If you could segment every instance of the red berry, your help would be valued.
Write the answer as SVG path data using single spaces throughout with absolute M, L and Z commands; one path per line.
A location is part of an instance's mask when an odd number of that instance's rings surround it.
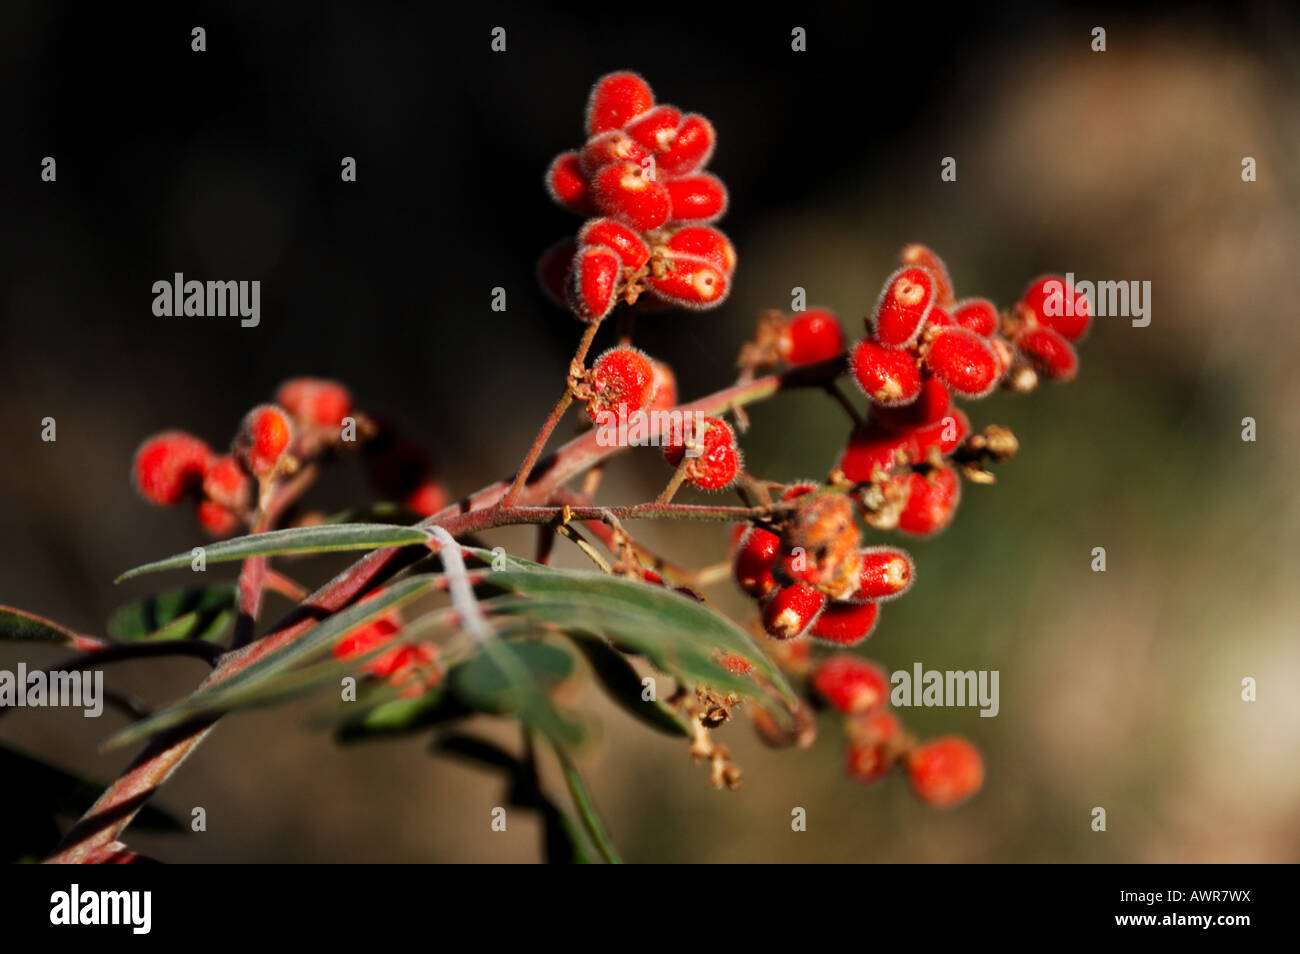
M 870 317 L 870 327 L 878 343 L 890 348 L 905 348 L 915 341 L 935 299 L 935 285 L 933 276 L 922 267 L 905 266 L 892 274 L 886 281 Z
M 651 162 L 651 154 L 622 130 L 611 130 L 592 136 L 579 152 L 579 165 L 583 174 L 589 178 L 606 165 L 617 162 L 630 162 L 643 168 L 648 168 Z
M 772 572 L 776 560 L 781 538 L 776 534 L 756 527 L 745 530 L 735 550 L 733 569 L 736 582 L 745 593 L 756 598 L 764 597 L 778 586 Z
M 658 172 L 665 177 L 677 177 L 693 172 L 707 164 L 712 155 L 717 136 L 712 125 L 705 117 L 695 114 L 688 114 L 682 120 L 670 142 L 656 157 Z
M 276 405 L 261 405 L 248 412 L 243 421 L 234 443 L 234 452 L 246 470 L 259 477 L 268 476 L 276 470 L 293 440 L 293 428 L 287 413 Z
M 590 220 L 583 225 L 578 234 L 579 241 L 582 245 L 605 246 L 614 251 L 619 257 L 623 265 L 630 269 L 640 269 L 650 259 L 650 250 L 643 238 L 636 232 L 624 225 L 611 219 L 602 218 Z
M 675 107 L 668 105 L 660 105 L 643 113 L 635 121 L 628 124 L 625 131 L 634 141 L 648 151 L 657 155 L 669 149 L 676 137 L 682 118 L 680 113 Z
M 643 352 L 631 347 L 618 347 L 605 352 L 594 363 L 589 375 L 590 384 L 595 394 L 586 408 L 593 421 L 604 411 L 629 413 L 644 409 L 652 402 L 654 396 L 655 378 L 652 362 Z
M 175 505 L 201 486 L 204 472 L 212 456 L 212 452 L 204 442 L 188 434 L 178 431 L 167 431 L 147 439 L 136 452 L 132 470 L 134 483 L 139 493 L 149 502 L 163 506 Z
M 922 267 L 929 271 L 934 279 L 935 300 L 938 305 L 946 309 L 954 304 L 953 286 L 945 265 L 940 257 L 924 245 L 910 244 L 903 248 L 901 256 L 902 264 Z
M 881 668 L 857 656 L 846 654 L 837 654 L 826 659 L 818 668 L 812 678 L 812 688 L 824 699 L 838 711 L 848 714 L 863 714 L 883 707 L 888 704 L 890 685 L 889 677 Z
M 956 323 L 948 312 L 937 305 L 931 307 L 922 327 L 922 333 L 923 335 L 931 329 L 935 329 L 954 326 Z
M 688 226 L 673 233 L 666 243 L 666 247 L 675 253 L 680 253 L 705 259 L 729 276 L 735 269 L 737 258 L 734 247 L 726 235 L 716 228 L 705 226 Z
M 667 181 L 666 186 L 671 205 L 671 219 L 675 222 L 710 222 L 724 215 L 728 204 L 728 193 L 721 180 L 711 174 L 697 174 Z
M 559 204 L 580 215 L 590 215 L 595 210 L 588 182 L 582 171 L 577 152 L 570 151 L 559 154 L 553 161 L 546 174 L 546 186 L 553 200 Z
M 862 549 L 862 567 L 859 578 L 858 589 L 851 600 L 886 600 L 899 596 L 911 587 L 914 577 L 914 563 L 905 551 L 886 546 L 879 546 Z
M 717 306 L 724 301 L 729 291 L 729 283 L 725 273 L 706 258 L 672 252 L 666 259 L 668 267 L 661 275 L 651 275 L 647 280 L 648 287 L 660 299 L 687 308 L 700 310 Z
M 995 305 L 986 299 L 967 299 L 954 306 L 951 319 L 958 325 L 986 338 L 991 337 L 999 327 L 999 317 Z
M 648 410 L 668 410 L 673 408 L 677 405 L 678 395 L 675 376 L 670 366 L 663 362 L 656 360 L 652 360 L 655 381 L 654 398 L 650 405 Z
M 276 401 L 292 415 L 296 422 L 306 427 L 339 428 L 344 417 L 348 416 L 352 409 L 352 398 L 347 388 L 337 382 L 314 378 L 296 378 L 283 383 L 277 393 Z
M 827 605 L 828 599 L 825 595 L 811 586 L 795 583 L 776 590 L 763 606 L 762 615 L 763 626 L 767 634 L 777 639 L 793 639 L 803 634 L 815 621 Z
M 1075 377 L 1078 367 L 1077 355 L 1073 347 L 1064 336 L 1046 326 L 1024 326 L 1016 336 L 1015 345 L 1035 369 L 1045 377 L 1058 381 L 1068 381 Z
M 883 710 L 851 719 L 847 728 L 850 742 L 846 752 L 846 769 L 849 776 L 862 784 L 871 784 L 885 777 L 894 766 L 891 748 L 901 733 L 901 724 L 893 713 Z
M 872 482 L 878 469 L 886 475 L 896 467 L 909 461 L 909 436 L 883 427 L 878 423 L 870 421 L 853 428 L 837 466 L 849 480 L 861 483 Z
M 834 602 L 828 604 L 812 626 L 811 634 L 814 638 L 844 646 L 854 645 L 866 639 L 872 631 L 877 620 L 879 608 L 875 602 L 867 601 L 862 603 Z
M 886 406 L 900 406 L 912 403 L 920 394 L 922 382 L 915 360 L 909 352 L 885 347 L 870 339 L 864 339 L 855 346 L 850 355 L 850 360 L 855 379 L 868 398 L 875 404 Z
M 570 308 L 578 319 L 587 322 L 597 321 L 604 318 L 614 307 L 622 272 L 622 263 L 617 253 L 605 246 L 582 246 L 575 255 L 567 282 L 567 300 Z
M 248 475 L 233 455 L 224 455 L 211 458 L 203 476 L 202 489 L 206 497 L 225 508 L 237 512 L 243 511 L 248 507 L 251 494 Z
M 980 398 L 991 392 L 1000 378 L 1000 363 L 988 340 L 964 328 L 955 327 L 942 329 L 932 341 L 924 359 L 926 367 L 952 391 L 965 398 Z
M 1078 341 L 1086 332 L 1090 322 L 1090 306 L 1088 298 L 1080 293 L 1061 275 L 1044 275 L 1030 282 L 1015 310 L 1022 320 L 1052 329 L 1071 342 Z
M 232 510 L 213 500 L 204 500 L 199 502 L 196 512 L 197 517 L 201 525 L 211 536 L 219 538 L 231 536 L 238 530 L 240 523 L 238 515 Z
M 907 772 L 913 789 L 922 800 L 938 807 L 953 806 L 974 794 L 982 785 L 984 774 L 982 759 L 977 749 L 966 739 L 954 735 L 938 739 L 917 747 L 906 755 Z
M 918 536 L 927 536 L 938 532 L 946 527 L 951 521 L 961 497 L 961 487 L 957 472 L 951 467 L 946 465 L 926 474 L 912 473 L 905 476 L 908 499 L 899 516 L 899 529 L 907 533 Z
M 589 136 L 609 130 L 621 129 L 633 119 L 651 109 L 655 100 L 651 89 L 644 79 L 632 72 L 615 72 L 602 77 L 594 84 L 589 97 L 585 119 L 585 127 Z
M 900 431 L 918 427 L 941 420 L 948 412 L 951 406 L 951 398 L 947 387 L 938 379 L 930 377 L 923 382 L 921 393 L 916 401 L 903 407 L 891 408 L 878 406 L 872 409 L 872 417 L 887 427 Z
M 556 304 L 562 307 L 567 307 L 566 294 L 566 282 L 579 244 L 573 238 L 566 238 L 553 245 L 542 254 L 537 263 L 537 276 L 539 284 L 547 296 Z
M 704 417 L 703 422 L 703 434 L 696 433 L 691 435 L 691 447 L 700 449 L 699 455 L 692 458 L 687 466 L 687 480 L 700 489 L 715 490 L 728 486 L 735 480 L 740 468 L 740 455 L 735 443 L 735 434 L 725 421 L 715 417 Z M 664 456 L 669 464 L 676 467 L 681 464 L 686 454 L 687 445 L 683 440 L 676 443 L 667 443 L 664 448 Z M 686 435 L 672 435 L 682 439 Z
M 605 166 L 596 173 L 592 181 L 592 193 L 596 207 L 602 214 L 623 222 L 639 232 L 651 231 L 665 224 L 673 212 L 673 204 L 668 190 L 649 175 L 648 171 L 635 163 L 619 162 Z
M 998 333 L 988 339 L 998 361 L 999 369 L 999 380 L 1005 378 L 1014 358 L 1014 350 L 1011 344 Z
M 844 336 L 838 320 L 834 314 L 824 309 L 813 309 L 791 316 L 782 327 L 778 347 L 783 360 L 794 367 L 813 363 L 839 356 L 845 349 Z
M 405 503 L 406 507 L 423 517 L 428 517 L 443 510 L 450 502 L 446 490 L 437 481 L 426 481 L 407 496 Z

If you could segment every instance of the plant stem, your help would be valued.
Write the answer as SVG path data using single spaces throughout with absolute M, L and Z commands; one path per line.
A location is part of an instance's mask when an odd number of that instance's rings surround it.
M 562 766 L 566 783 L 583 825 L 605 861 L 611 864 L 622 864 L 622 860 L 608 833 L 583 779 L 563 749 L 556 745 L 555 750 Z

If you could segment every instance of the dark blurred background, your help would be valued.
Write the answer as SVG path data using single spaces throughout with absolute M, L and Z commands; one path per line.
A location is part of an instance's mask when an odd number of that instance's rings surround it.
M 967 733 L 986 751 L 989 775 L 982 795 L 958 811 L 938 814 L 914 803 L 900 780 L 865 791 L 844 778 L 833 724 L 810 752 L 769 752 L 741 725 L 723 732 L 747 773 L 741 792 L 715 794 L 679 744 L 644 732 L 584 690 L 578 702 L 605 715 L 605 735 L 584 767 L 629 860 L 1295 861 L 1300 854 L 1300 648 L 1296 642 L 1300 329 L 1297 24 L 1292 5 L 1065 6 L 853 9 L 608 6 L 322 4 L 296 13 L 257 3 L 206 4 L 143 18 L 108 7 L 14 1 L 0 7 L 1 243 L 0 598 L 89 632 L 156 580 L 111 586 L 118 571 L 199 542 L 191 516 L 144 506 L 127 486 L 130 455 L 148 433 L 183 426 L 221 447 L 244 411 L 293 374 L 332 376 L 350 384 L 363 408 L 391 412 L 438 453 L 445 483 L 458 496 L 512 470 L 555 396 L 579 329 L 534 287 L 535 256 L 578 223 L 546 200 L 540 178 L 553 154 L 578 145 L 588 85 L 612 68 L 642 71 L 661 100 L 709 115 L 721 138 L 712 167 L 732 190 L 725 227 L 741 253 L 735 293 L 721 310 L 642 321 L 637 343 L 675 366 L 685 398 L 722 387 L 760 308 L 788 308 L 793 285 L 838 314 L 853 336 L 904 241 L 925 241 L 945 255 L 959 291 L 1011 303 L 1029 278 L 1045 271 L 1154 284 L 1151 327 L 1102 318 L 1084 345 L 1078 382 L 968 407 L 975 422 L 1011 425 L 1023 447 L 992 488 L 970 486 L 952 530 L 915 546 L 919 584 L 885 611 L 867 652 L 889 668 L 1000 669 L 1002 714 L 981 720 L 974 710 L 910 710 L 921 734 Z M 537 857 L 537 826 L 519 817 L 505 836 L 488 833 L 485 813 L 501 800 L 498 778 L 427 756 L 422 740 L 343 750 L 307 724 L 316 702 L 228 719 L 159 797 L 179 815 L 206 806 L 208 834 L 130 835 L 131 846 L 169 860 L 528 860 Z M 744 445 L 751 470 L 778 480 L 826 473 L 847 433 L 843 417 L 820 395 L 794 395 L 757 409 Z M 90 775 L 111 778 L 126 757 L 95 750 L 120 717 L 49 711 L 10 714 L 0 740 Z M 197 279 L 261 279 L 262 323 L 153 317 L 151 284 L 178 271 Z M 115 668 L 108 680 L 161 704 L 189 690 L 201 667 L 181 662 Z M 611 469 L 604 500 L 626 502 L 656 493 L 667 474 L 649 451 Z M 652 526 L 645 539 L 685 561 L 723 558 L 723 533 Z M 360 473 L 347 466 L 313 498 L 327 510 L 371 499 Z M 0 647 L 0 667 L 55 657 Z M 724 583 L 712 595 L 739 616 L 747 605 Z M 808 833 L 789 832 L 791 806 L 810 810 Z M 482 732 L 517 747 L 509 725 L 483 723 Z M 1109 832 L 1089 831 L 1091 808 L 1108 808 Z M 1108 573 L 1089 571 L 1092 547 L 1108 548 Z M 1242 677 L 1259 680 L 1259 702 L 1240 702 Z M 357 158 L 358 182 L 340 182 L 341 157 Z M 957 158 L 958 181 L 940 182 L 941 157 Z M 1258 160 L 1258 182 L 1241 182 L 1242 156 Z M 790 52 L 792 27 L 807 29 L 807 53 Z M 190 51 L 191 27 L 207 29 L 207 52 Z M 507 53 L 488 48 L 494 26 L 507 28 Z M 1092 27 L 1107 29 L 1107 53 L 1090 51 Z M 1259 441 L 1240 440 L 1242 417 L 1258 420 Z M 57 183 L 39 179 L 45 155 L 57 158 Z M 508 312 L 489 309 L 496 285 L 507 288 Z M 39 440 L 45 416 L 57 419 L 57 443 Z M 293 569 L 315 583 L 329 567 Z

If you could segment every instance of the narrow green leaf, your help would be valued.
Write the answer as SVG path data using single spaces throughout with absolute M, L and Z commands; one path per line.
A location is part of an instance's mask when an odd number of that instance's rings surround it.
M 211 563 L 239 561 L 251 556 L 287 554 L 306 554 L 341 551 L 365 550 L 425 543 L 430 538 L 426 532 L 417 528 L 382 524 L 335 524 L 277 530 L 214 542 L 202 547 L 205 561 Z M 117 577 L 118 582 L 148 573 L 190 567 L 194 558 L 192 550 L 134 568 Z
M 102 647 L 101 641 L 91 637 L 83 636 L 66 627 L 31 613 L 7 606 L 0 606 L 0 641 L 32 641 L 67 646 L 83 650 Z
M 597 635 L 574 631 L 569 634 L 586 658 L 608 695 L 621 707 L 651 727 L 671 735 L 691 737 L 691 728 L 688 722 L 656 696 L 648 701 L 644 697 L 645 688 L 640 675 L 624 656 Z

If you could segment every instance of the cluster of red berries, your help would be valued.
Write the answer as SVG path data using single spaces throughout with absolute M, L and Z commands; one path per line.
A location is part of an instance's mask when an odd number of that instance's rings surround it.
M 380 648 L 394 639 L 402 626 L 400 613 L 394 610 L 351 632 L 334 645 L 332 652 L 336 659 L 347 660 L 372 654 L 360 667 L 361 671 L 372 675 L 400 689 L 400 696 L 407 698 L 418 697 L 441 681 L 441 671 L 437 665 L 438 650 L 434 644 L 424 643 L 393 646 L 376 653 Z M 376 591 L 363 598 L 362 602 L 377 596 Z
M 699 309 L 714 307 L 727 297 L 736 263 L 735 249 L 725 234 L 709 225 L 724 214 L 729 199 L 723 181 L 704 171 L 717 142 L 714 127 L 705 117 L 656 103 L 649 85 L 635 73 L 619 72 L 602 77 L 593 87 L 586 112 L 587 143 L 579 150 L 560 153 L 547 171 L 546 184 L 557 204 L 588 218 L 575 239 L 561 242 L 546 253 L 539 264 L 539 276 L 545 289 L 584 322 L 601 321 L 621 299 L 632 306 L 644 291 L 661 303 Z
M 845 716 L 846 770 L 850 777 L 867 785 L 879 781 L 897 766 L 905 767 L 913 791 L 925 802 L 940 807 L 950 807 L 973 795 L 982 785 L 984 772 L 982 759 L 977 749 L 966 739 L 950 735 L 921 745 L 903 727 L 896 715 L 888 709 L 889 681 L 885 672 L 875 665 L 855 656 L 840 653 L 821 662 L 810 680 L 816 696 Z
M 134 485 L 147 501 L 164 507 L 195 499 L 198 521 L 213 537 L 227 537 L 248 524 L 276 479 L 296 472 L 301 464 L 343 444 L 345 422 L 352 419 L 359 439 L 365 439 L 372 480 L 378 490 L 424 516 L 442 509 L 449 499 L 439 483 L 432 479 L 429 456 L 416 445 L 378 427 L 354 409 L 350 391 L 337 382 L 313 378 L 297 378 L 285 382 L 277 391 L 275 403 L 256 406 L 245 415 L 227 454 L 217 454 L 202 439 L 181 431 L 166 431 L 148 438 L 136 451 L 132 471 Z
M 863 547 L 849 497 L 833 492 L 820 492 L 817 484 L 800 483 L 785 489 L 780 502 L 794 504 L 794 509 L 775 532 L 760 527 L 738 528 L 734 538 L 733 574 L 742 590 L 760 602 L 763 628 L 770 637 L 784 641 L 807 635 L 825 642 L 849 647 L 866 639 L 877 624 L 880 602 L 899 596 L 909 588 L 914 577 L 914 565 L 909 555 L 900 549 L 882 546 Z

